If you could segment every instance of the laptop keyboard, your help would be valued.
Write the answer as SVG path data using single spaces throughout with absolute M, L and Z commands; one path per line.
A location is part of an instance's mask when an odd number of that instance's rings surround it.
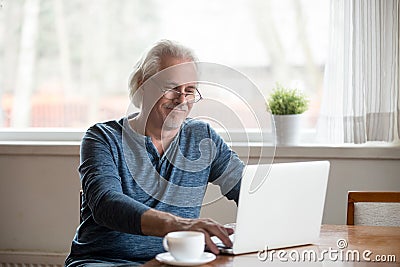
M 211 240 L 215 243 L 217 247 L 222 248 L 227 248 L 219 238 L 215 236 L 214 236 L 210 238 L 212 239 Z M 230 235 L 229 237 L 233 244 L 235 238 L 235 234 Z

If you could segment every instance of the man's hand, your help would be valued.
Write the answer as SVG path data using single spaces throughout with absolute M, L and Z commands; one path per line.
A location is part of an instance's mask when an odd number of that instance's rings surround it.
M 235 231 L 231 228 L 227 228 L 212 219 L 188 219 L 179 217 L 168 213 L 151 209 L 143 213 L 141 220 L 142 233 L 146 235 L 157 236 L 161 237 L 172 231 L 197 231 L 205 233 L 205 242 L 210 251 L 215 254 L 219 254 L 219 251 L 216 245 L 211 241 L 211 236 L 216 236 L 223 242 L 225 246 L 230 247 L 233 245 L 229 237 Z
M 178 224 L 180 228 L 176 230 L 199 231 L 205 233 L 205 241 L 207 246 L 213 254 L 218 254 L 219 250 L 217 246 L 211 241 L 211 236 L 216 236 L 228 247 L 232 247 L 232 243 L 229 237 L 230 234 L 233 234 L 233 229 L 229 228 L 226 228 L 222 225 L 215 221 L 211 219 L 190 219 L 178 218 Z

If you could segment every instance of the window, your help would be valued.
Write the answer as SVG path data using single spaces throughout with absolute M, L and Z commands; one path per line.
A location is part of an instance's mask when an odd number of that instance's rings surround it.
M 310 129 L 315 128 L 319 107 L 328 38 L 329 8 L 328 0 L 299 0 L 285 1 L 275 0 L 235 1 L 225 0 L 208 2 L 177 0 L 170 1 L 156 0 L 85 1 L 73 0 L 63 1 L 41 0 L 3 0 L 0 15 L 0 69 L 2 74 L 0 78 L 0 127 L 4 129 L 55 128 L 85 129 L 95 122 L 119 118 L 126 115 L 129 105 L 127 83 L 132 67 L 147 47 L 162 38 L 174 39 L 194 49 L 201 61 L 223 64 L 235 69 L 247 76 L 259 89 L 266 97 L 277 82 L 303 90 L 309 95 L 311 102 L 304 125 Z M 219 91 L 219 96 L 226 109 L 225 114 L 244 114 L 234 95 L 223 94 Z M 221 107 L 216 100 L 214 104 L 200 106 L 196 113 L 212 118 L 215 114 L 221 114 Z M 248 104 L 254 109 L 265 110 L 265 104 L 256 96 L 256 102 Z M 241 119 L 247 129 L 256 127 L 253 120 Z M 203 95 L 214 93 L 219 89 L 205 86 Z M 230 125 L 220 125 L 216 122 L 216 127 L 240 128 L 233 121 Z

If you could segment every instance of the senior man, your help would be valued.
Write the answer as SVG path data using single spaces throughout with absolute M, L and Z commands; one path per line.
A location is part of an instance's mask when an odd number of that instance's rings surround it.
M 147 261 L 163 251 L 162 237 L 171 231 L 188 230 L 204 232 L 208 249 L 218 255 L 218 249 L 209 237 L 217 236 L 228 246 L 232 246 L 229 236 L 234 230 L 225 227 L 212 219 L 199 218 L 200 210 L 208 182 L 219 185 L 223 194 L 229 199 L 238 201 L 242 173 L 244 164 L 207 122 L 187 118 L 193 106 L 202 99 L 198 86 L 197 59 L 191 50 L 173 41 L 160 40 L 138 62 L 130 78 L 130 96 L 133 103 L 141 111 L 117 120 L 99 123 L 88 129 L 82 141 L 79 171 L 83 190 L 82 221 L 77 230 L 71 246 L 71 251 L 65 262 L 65 266 L 91 266 L 130 265 Z

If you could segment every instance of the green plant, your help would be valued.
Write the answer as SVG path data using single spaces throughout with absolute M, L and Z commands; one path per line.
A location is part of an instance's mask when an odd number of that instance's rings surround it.
M 283 86 L 277 83 L 276 87 L 270 95 L 267 101 L 267 109 L 274 115 L 283 115 L 300 114 L 306 111 L 308 107 L 308 100 L 304 93 L 301 92 L 297 89 L 284 88 Z

